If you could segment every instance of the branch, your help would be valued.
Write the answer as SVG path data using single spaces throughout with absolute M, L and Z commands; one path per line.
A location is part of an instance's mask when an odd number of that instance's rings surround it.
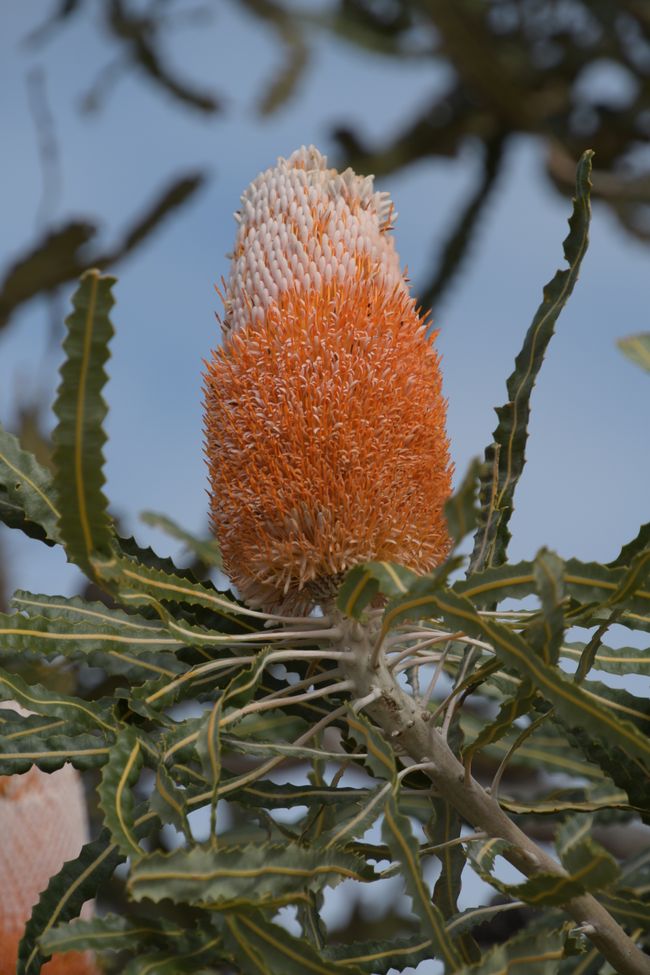
M 504 854 L 515 867 L 528 877 L 543 872 L 565 877 L 563 868 L 513 823 L 495 799 L 470 776 L 466 778 L 464 769 L 437 729 L 432 726 L 430 712 L 422 709 L 394 680 L 383 655 L 372 665 L 372 649 L 375 638 L 369 628 L 350 620 L 341 620 L 345 635 L 341 647 L 352 654 L 351 663 L 342 662 L 341 670 L 354 684 L 356 698 L 374 697 L 365 710 L 392 742 L 399 740 L 401 747 L 416 763 L 429 763 L 426 772 L 436 788 L 469 824 L 492 837 L 505 840 L 511 848 Z M 650 958 L 639 949 L 603 906 L 591 895 L 586 894 L 568 901 L 563 908 L 579 924 L 595 946 L 620 975 L 650 975 Z

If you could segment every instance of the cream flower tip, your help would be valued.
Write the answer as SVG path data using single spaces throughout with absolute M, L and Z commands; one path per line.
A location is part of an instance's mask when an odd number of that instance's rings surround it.
M 349 168 L 341 173 L 327 166 L 327 159 L 313 146 L 303 146 L 286 159 L 280 157 L 276 165 L 259 174 L 241 197 L 241 210 L 235 214 L 238 229 L 226 291 L 223 327 L 226 332 L 263 319 L 268 307 L 290 288 L 301 290 L 319 290 L 325 285 L 338 283 L 362 270 L 365 276 L 380 278 L 387 288 L 407 289 L 390 231 L 395 215 L 389 194 L 375 191 L 372 176 L 360 177 Z

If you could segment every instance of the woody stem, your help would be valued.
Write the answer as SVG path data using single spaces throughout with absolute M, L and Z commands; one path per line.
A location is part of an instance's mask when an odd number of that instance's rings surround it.
M 536 844 L 511 820 L 498 803 L 471 775 L 466 777 L 465 770 L 437 729 L 431 726 L 431 714 L 401 688 L 387 666 L 384 653 L 373 659 L 373 638 L 367 627 L 353 621 L 344 620 L 340 623 L 344 631 L 341 648 L 348 652 L 340 669 L 354 685 L 353 697 L 368 700 L 365 711 L 384 732 L 389 741 L 399 741 L 401 747 L 416 763 L 427 763 L 426 771 L 437 791 L 445 797 L 468 824 L 492 837 L 506 840 L 510 849 L 502 854 L 528 878 L 540 872 L 566 877 L 563 867 Z M 643 953 L 602 905 L 590 894 L 569 899 L 562 907 L 581 926 L 593 944 L 621 975 L 650 975 L 650 957 Z

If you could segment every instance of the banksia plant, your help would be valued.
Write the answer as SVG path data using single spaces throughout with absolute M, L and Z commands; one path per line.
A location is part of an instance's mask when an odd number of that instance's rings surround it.
M 372 178 L 335 171 L 314 147 L 302 148 L 256 178 L 242 197 L 237 236 L 224 297 L 223 345 L 214 352 L 205 372 L 205 439 L 209 469 L 212 526 L 222 547 L 225 569 L 250 605 L 302 613 L 334 595 L 344 573 L 357 563 L 374 559 L 395 561 L 424 572 L 443 561 L 450 544 L 442 507 L 450 494 L 451 474 L 439 358 L 400 267 L 391 232 L 395 211 L 387 195 L 374 190 Z
M 650 975 L 647 836 L 635 828 L 650 821 L 650 717 L 646 701 L 621 687 L 620 676 L 648 675 L 648 654 L 638 644 L 650 629 L 650 530 L 646 524 L 607 565 L 562 557 L 545 549 L 516 565 L 508 561 L 509 522 L 525 461 L 531 394 L 559 315 L 575 284 L 588 241 L 590 152 L 579 163 L 563 269 L 550 281 L 517 356 L 492 441 L 449 498 L 450 466 L 438 359 L 401 271 L 390 234 L 392 206 L 365 178 L 330 170 L 317 151 L 303 149 L 260 176 L 245 193 L 230 276 L 224 285 L 223 341 L 205 368 L 205 429 L 214 538 L 200 539 L 152 512 L 147 520 L 183 538 L 195 557 L 194 573 L 118 534 L 103 491 L 104 399 L 114 279 L 87 271 L 72 301 L 55 412 L 53 474 L 0 427 L 0 518 L 11 528 L 56 546 L 105 594 L 103 602 L 16 591 L 9 614 L 0 614 L 0 696 L 23 710 L 0 709 L 0 902 L 16 975 L 36 975 L 73 950 L 84 966 L 92 950 L 106 975 L 387 975 L 434 959 L 445 975 Z M 38 829 L 19 804 L 36 787 L 53 791 L 76 781 L 69 765 L 89 775 L 103 828 L 86 843 L 78 783 L 65 805 L 33 803 Z M 342 880 L 384 913 L 370 931 L 327 926 L 328 897 Z M 468 907 L 467 865 L 499 896 Z M 210 573 L 221 565 L 217 541 L 240 596 L 216 587 Z M 77 692 L 63 693 L 55 674 L 79 674 Z M 611 843 L 611 823 L 624 824 L 628 851 Z M 613 622 L 629 634 L 629 647 L 608 639 Z M 481 925 L 492 919 L 492 947 L 480 948 Z M 508 860 L 524 877 L 504 879 L 498 858 Z M 385 883 L 399 878 L 408 908 Z M 54 858 L 34 856 L 45 841 Z

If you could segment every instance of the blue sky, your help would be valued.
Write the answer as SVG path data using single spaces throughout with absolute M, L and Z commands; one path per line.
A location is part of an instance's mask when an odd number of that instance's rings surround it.
M 226 273 L 239 195 L 256 173 L 305 142 L 332 153 L 328 130 L 341 121 L 376 139 L 405 122 L 445 80 L 444 72 L 424 63 L 405 65 L 314 36 L 312 64 L 298 95 L 272 119 L 259 119 L 254 102 L 282 56 L 273 36 L 230 3 L 220 2 L 214 23 L 178 31 L 168 54 L 187 77 L 207 82 L 226 100 L 226 112 L 211 118 L 181 110 L 150 83 L 128 75 L 119 82 L 99 115 L 82 117 L 78 102 L 111 55 L 97 27 L 98 2 L 41 50 L 28 50 L 19 42 L 42 17 L 45 5 L 4 4 L 0 13 L 0 111 L 4 136 L 0 167 L 0 264 L 32 241 L 43 188 L 34 127 L 27 105 L 26 73 L 36 64 L 44 69 L 60 147 L 63 184 L 54 215 L 56 222 L 87 213 L 100 215 L 107 241 L 179 170 L 207 165 L 213 174 L 208 186 L 119 272 L 108 398 L 107 492 L 126 529 L 166 554 L 176 545 L 137 520 L 143 508 L 163 511 L 199 533 L 207 523 L 206 477 L 202 455 L 201 361 L 219 339 L 213 313 L 220 307 L 212 286 Z M 528 459 L 512 523 L 512 557 L 529 558 L 544 543 L 566 557 L 609 560 L 648 517 L 650 379 L 616 350 L 617 337 L 650 328 L 648 291 L 650 251 L 626 237 L 606 210 L 596 204 L 589 250 L 574 297 L 562 316 L 534 396 Z M 541 288 L 560 265 L 569 207 L 542 178 L 541 148 L 530 138 L 512 144 L 500 187 L 485 217 L 470 259 L 438 315 L 452 449 L 459 476 L 490 439 L 513 360 L 541 296 Z M 477 167 L 477 155 L 470 145 L 458 160 L 423 162 L 379 184 L 392 193 L 398 212 L 397 247 L 415 282 L 423 281 Z M 61 354 L 48 342 L 48 306 L 33 301 L 0 336 L 0 420 L 11 426 L 17 393 L 42 390 L 52 401 Z M 79 578 L 59 553 L 4 533 L 2 540 L 11 559 L 10 581 L 31 591 L 72 592 Z
M 19 43 L 44 12 L 26 4 L 2 9 L 0 103 L 6 139 L 2 155 L 0 254 L 3 262 L 32 239 L 42 188 L 33 121 L 27 108 L 26 72 L 36 64 L 44 69 L 61 153 L 62 189 L 55 211 L 56 221 L 89 212 L 100 215 L 108 242 L 167 179 L 181 169 L 207 165 L 213 175 L 208 185 L 120 270 L 110 373 L 107 461 L 108 492 L 115 510 L 142 540 L 172 552 L 173 544 L 136 520 L 144 508 L 163 510 L 197 532 L 205 525 L 206 501 L 201 441 L 200 373 L 202 359 L 219 339 L 213 313 L 219 306 L 212 287 L 227 271 L 226 256 L 236 229 L 231 216 L 248 181 L 282 154 L 311 141 L 330 154 L 329 127 L 344 120 L 374 139 L 402 124 L 444 80 L 444 72 L 427 63 L 401 65 L 321 36 L 312 37 L 313 61 L 298 95 L 270 120 L 257 117 L 254 102 L 282 56 L 273 36 L 230 3 L 221 3 L 213 23 L 184 26 L 172 39 L 168 54 L 185 76 L 209 83 L 224 99 L 227 111 L 212 118 L 181 110 L 148 82 L 128 73 L 120 80 L 98 115 L 82 117 L 79 101 L 111 54 L 98 28 L 98 4 L 38 51 Z M 566 555 L 608 560 L 647 518 L 650 465 L 646 419 L 650 392 L 647 377 L 621 356 L 614 344 L 619 336 L 648 327 L 648 250 L 625 236 L 605 209 L 596 204 L 589 252 L 574 296 L 564 313 L 534 396 L 528 466 L 520 486 L 513 523 L 512 556 L 528 557 L 544 543 Z M 484 447 L 496 422 L 492 407 L 503 401 L 505 379 L 547 281 L 559 265 L 569 207 L 542 178 L 540 149 L 531 138 L 512 144 L 500 188 L 486 215 L 470 259 L 438 316 L 453 453 L 459 474 Z M 422 281 L 478 163 L 471 144 L 457 161 L 425 161 L 379 184 L 391 192 L 399 212 L 396 234 L 399 251 L 415 282 Z M 11 424 L 16 390 L 42 387 L 51 401 L 61 354 L 47 343 L 47 306 L 38 301 L 24 307 L 0 340 L 0 417 Z M 16 583 L 34 589 L 70 589 L 75 577 L 52 552 L 43 561 L 33 543 L 10 542 Z

